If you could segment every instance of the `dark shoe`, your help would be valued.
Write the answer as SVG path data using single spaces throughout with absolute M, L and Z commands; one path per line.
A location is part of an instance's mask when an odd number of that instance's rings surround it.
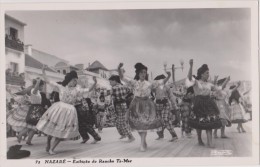
M 89 139 L 82 139 L 84 140 L 80 143 L 82 144 L 86 143 L 88 140 Z
M 163 139 L 163 137 L 159 137 L 154 140 L 159 140 Z
M 198 144 L 201 146 L 205 146 L 205 144 L 201 141 L 200 140 Z
M 222 138 L 228 138 L 228 137 L 224 135 L 222 136 L 220 137 Z
M 122 136 L 118 139 L 122 139 L 126 138 L 126 136 Z
M 132 136 L 130 136 L 128 140 L 128 142 L 132 142 L 136 139 Z
M 31 142 L 26 142 L 26 144 L 30 146 L 33 145 Z
M 178 137 L 174 137 L 170 140 L 169 141 L 169 142 L 173 142 L 178 140 Z

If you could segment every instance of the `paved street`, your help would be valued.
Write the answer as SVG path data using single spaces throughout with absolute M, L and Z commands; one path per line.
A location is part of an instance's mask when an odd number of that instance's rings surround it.
M 81 140 L 73 141 L 63 141 L 56 149 L 57 155 L 51 156 L 45 152 L 46 137 L 41 137 L 35 136 L 33 140 L 33 146 L 26 146 L 25 141 L 21 141 L 23 145 L 22 149 L 30 150 L 31 152 L 29 159 L 38 159 L 61 158 L 73 158 L 96 157 L 206 157 L 221 156 L 218 154 L 225 154 L 225 156 L 242 157 L 246 157 L 251 156 L 252 146 L 251 148 L 252 138 L 252 130 L 251 128 L 252 122 L 249 122 L 244 125 L 246 133 L 239 133 L 236 129 L 236 124 L 229 128 L 226 128 L 226 135 L 230 138 L 226 139 L 217 138 L 213 140 L 216 148 L 212 149 L 206 147 L 198 146 L 197 143 L 196 132 L 192 130 L 193 138 L 182 138 L 180 128 L 176 128 L 176 132 L 179 136 L 179 140 L 173 143 L 169 142 L 170 136 L 169 132 L 165 129 L 165 138 L 162 140 L 155 140 L 157 137 L 155 131 L 149 131 L 147 137 L 148 149 L 145 153 L 139 151 L 140 138 L 136 131 L 132 132 L 136 139 L 133 143 L 126 143 L 127 139 L 119 140 L 119 136 L 115 128 L 105 128 L 101 134 L 102 141 L 96 144 L 90 144 L 92 139 L 85 144 L 80 144 Z M 16 138 L 14 137 L 8 139 L 8 147 L 17 143 Z M 203 131 L 203 139 L 206 144 L 206 133 Z M 225 152 L 221 151 L 221 150 L 228 150 Z M 220 135 L 220 130 L 218 134 Z

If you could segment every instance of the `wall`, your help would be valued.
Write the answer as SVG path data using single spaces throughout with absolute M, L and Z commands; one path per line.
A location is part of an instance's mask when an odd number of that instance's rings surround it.
M 25 70 L 25 56 L 23 52 L 16 51 L 12 49 L 7 48 L 5 49 L 6 53 L 5 51 L 6 55 L 6 69 L 10 67 L 10 62 L 13 62 L 18 64 L 18 71 L 19 73 L 23 73 Z
M 8 34 L 9 34 L 9 30 L 7 30 L 11 27 L 14 28 L 18 30 L 18 37 L 23 43 L 24 39 L 24 26 L 20 24 L 19 24 L 13 20 L 11 20 L 5 17 L 6 18 L 5 21 L 5 33 Z

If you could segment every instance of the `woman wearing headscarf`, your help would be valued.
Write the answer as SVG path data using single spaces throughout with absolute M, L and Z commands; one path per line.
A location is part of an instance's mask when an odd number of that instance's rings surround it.
M 129 80 L 124 77 L 123 70 L 120 68 L 123 67 L 123 63 L 120 63 L 118 67 L 118 71 L 121 79 L 122 80 L 128 84 L 132 89 L 133 87 L 134 94 L 134 98 L 130 105 L 129 110 L 129 123 L 131 128 L 137 130 L 141 138 L 141 142 L 140 151 L 146 151 L 147 147 L 146 138 L 147 134 L 147 130 L 159 128 L 161 125 L 160 118 L 157 116 L 155 103 L 148 97 L 151 95 L 151 90 L 156 88 L 161 85 L 163 85 L 169 80 L 170 76 L 170 72 L 167 72 L 168 77 L 163 80 L 159 81 L 148 82 L 148 77 L 147 72 L 148 68 L 141 63 L 137 63 L 135 66 L 136 72 L 135 70 L 136 76 L 135 74 L 134 80 Z
M 33 144 L 31 142 L 33 137 L 36 132 L 36 127 L 35 127 L 41 117 L 46 110 L 44 108 L 42 102 L 42 96 L 40 93 L 43 89 L 45 83 L 41 80 L 38 78 L 33 80 L 33 85 L 24 90 L 20 92 L 16 93 L 16 95 L 22 96 L 24 97 L 20 97 L 21 99 L 25 98 L 24 101 L 27 97 L 28 103 L 23 104 L 22 100 L 18 109 L 18 112 L 15 112 L 8 120 L 9 124 L 11 124 L 15 127 L 20 126 L 20 127 L 24 127 L 20 132 L 19 129 L 21 128 L 15 128 L 18 132 L 19 130 L 19 135 L 17 136 L 19 144 L 21 142 L 22 138 L 22 136 L 26 136 L 28 132 L 28 138 L 26 144 L 31 145 Z
M 186 81 L 186 86 L 188 87 L 193 86 L 195 96 L 194 101 L 194 105 L 193 109 L 194 113 L 194 116 L 189 119 L 189 123 L 191 127 L 197 129 L 199 145 L 204 145 L 204 144 L 201 138 L 201 132 L 202 130 L 206 130 L 207 138 L 207 145 L 212 148 L 214 147 L 212 141 L 212 129 L 220 128 L 222 125 L 220 120 L 218 116 L 219 114 L 219 110 L 213 98 L 212 99 L 213 91 L 217 89 L 216 88 L 212 83 L 208 82 L 209 74 L 209 69 L 207 65 L 203 64 L 198 70 L 196 80 L 192 75 L 193 61 L 191 58 L 190 63 L 190 67 L 188 75 L 188 79 Z
M 227 104 L 226 100 L 228 96 L 228 92 L 225 89 L 225 88 L 227 84 L 230 80 L 230 77 L 226 77 L 228 78 L 224 78 L 217 81 L 217 85 L 220 89 L 216 91 L 215 96 L 216 100 L 215 101 L 219 109 L 220 113 L 220 115 L 219 116 L 222 123 L 221 132 L 221 138 L 227 138 L 227 136 L 225 134 L 225 126 L 229 127 L 231 126 L 230 115 L 230 109 L 228 103 Z M 214 132 L 214 137 L 217 138 L 217 129 L 215 129 Z
M 230 92 L 231 96 L 229 98 L 229 103 L 231 107 L 231 122 L 233 123 L 237 123 L 238 125 L 237 129 L 240 134 L 242 130 L 243 134 L 244 133 L 246 132 L 242 125 L 243 123 L 247 122 L 247 120 L 245 116 L 246 114 L 245 110 L 242 104 L 241 103 L 241 96 L 238 90 L 237 90 L 241 84 L 240 80 L 237 85 L 237 86 L 234 85 L 230 87 Z
M 96 77 L 92 77 L 95 83 L 90 89 L 86 88 L 82 88 L 76 87 L 78 77 L 76 72 L 72 71 L 66 74 L 65 78 L 61 85 L 51 81 L 50 82 L 45 73 L 46 66 L 43 66 L 42 72 L 43 76 L 45 82 L 52 85 L 58 89 L 60 101 L 53 104 L 44 114 L 36 126 L 38 130 L 50 136 L 55 137 L 52 147 L 50 141 L 48 137 L 46 150 L 50 155 L 57 154 L 53 151 L 59 143 L 63 140 L 68 139 L 78 139 L 80 136 L 78 129 L 78 121 L 77 114 L 76 110 L 74 106 L 78 96 L 82 96 L 90 91 L 95 87 L 96 83 Z

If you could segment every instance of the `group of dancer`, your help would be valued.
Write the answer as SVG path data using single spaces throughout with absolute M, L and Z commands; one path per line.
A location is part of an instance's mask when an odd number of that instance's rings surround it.
M 172 138 L 168 141 L 173 142 L 179 140 L 174 128 L 174 121 L 177 116 L 177 109 L 180 108 L 182 120 L 182 135 L 185 133 L 187 137 L 191 137 L 191 130 L 195 128 L 197 132 L 199 145 L 204 145 L 201 136 L 202 130 L 206 130 L 207 138 L 207 146 L 214 147 L 212 140 L 212 130 L 214 130 L 214 137 L 217 138 L 217 129 L 221 129 L 221 137 L 226 139 L 225 128 L 231 126 L 231 123 L 238 123 L 238 132 L 246 132 L 242 125 L 246 122 L 244 105 L 241 102 L 241 96 L 237 89 L 240 85 L 240 82 L 236 85 L 231 86 L 229 90 L 225 89 L 226 85 L 230 81 L 230 77 L 219 80 L 215 79 L 214 83 L 208 82 L 209 74 L 209 69 L 206 64 L 202 65 L 197 72 L 197 76 L 192 75 L 193 65 L 193 60 L 190 60 L 190 67 L 186 83 L 187 92 L 182 97 L 182 103 L 178 106 L 171 88 L 166 84 L 172 74 L 166 71 L 167 75 L 159 75 L 152 81 L 148 81 L 147 67 L 141 63 L 135 64 L 135 76 L 132 80 L 124 77 L 123 62 L 118 65 L 118 75 L 112 75 L 109 79 L 112 89 L 104 92 L 99 96 L 96 110 L 98 114 L 97 118 L 100 125 L 98 125 L 98 132 L 102 132 L 103 123 L 106 116 L 104 112 L 106 105 L 104 102 L 106 96 L 111 96 L 116 117 L 115 125 L 121 139 L 128 138 L 128 142 L 133 142 L 135 138 L 132 133 L 135 129 L 141 138 L 140 151 L 147 151 L 147 143 L 146 138 L 148 130 L 157 129 L 158 140 L 163 138 L 164 128 L 168 130 Z M 47 135 L 47 140 L 46 151 L 51 155 L 56 154 L 54 150 L 61 141 L 68 140 L 76 140 L 82 137 L 82 143 L 86 143 L 90 139 L 89 134 L 94 138 L 93 144 L 101 140 L 100 135 L 95 131 L 94 126 L 96 119 L 92 100 L 90 96 L 90 92 L 95 91 L 97 80 L 93 76 L 94 84 L 88 88 L 84 85 L 77 85 L 78 76 L 75 71 L 67 73 L 63 81 L 57 83 L 49 80 L 45 73 L 46 66 L 42 68 L 43 79 L 37 78 L 30 87 L 20 92 L 13 94 L 13 98 L 19 105 L 8 112 L 7 123 L 11 126 L 14 131 L 18 132 L 17 138 L 20 143 L 24 135 L 28 134 L 27 144 L 32 145 L 31 141 L 34 135 L 37 131 Z M 53 99 L 54 103 L 50 104 L 42 90 L 45 84 L 51 84 L 54 88 Z M 229 98 L 228 103 L 225 99 Z

